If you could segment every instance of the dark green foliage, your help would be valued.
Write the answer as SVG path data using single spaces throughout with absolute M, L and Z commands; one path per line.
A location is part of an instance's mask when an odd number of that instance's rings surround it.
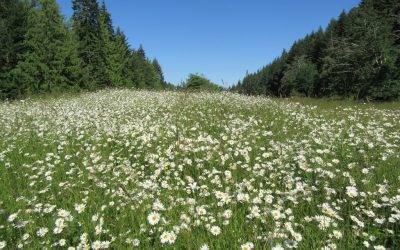
M 82 79 L 85 85 L 84 87 L 88 89 L 94 89 L 103 86 L 109 85 L 109 80 L 106 73 L 106 69 L 104 60 L 105 56 L 105 49 L 103 46 L 101 26 L 101 19 L 99 6 L 97 0 L 73 0 L 73 8 L 74 12 L 73 17 L 73 28 L 79 42 L 79 55 L 82 60 L 83 64 L 84 75 Z
M 10 73 L 12 81 L 22 88 L 20 91 L 31 93 L 39 93 L 55 91 L 60 91 L 65 89 L 74 88 L 74 85 L 78 85 L 81 77 L 80 70 L 80 62 L 77 56 L 76 46 L 73 39 L 64 24 L 55 0 L 38 0 L 33 8 L 29 10 L 25 43 L 26 50 L 21 56 L 20 60 L 16 66 Z
M 137 51 L 132 51 L 131 56 L 132 79 L 134 84 L 137 88 L 142 88 L 159 89 L 163 88 L 164 84 L 162 77 L 159 71 L 162 68 L 155 68 L 155 65 L 151 61 L 146 58 L 145 51 L 141 45 Z
M 129 60 L 129 48 L 126 42 L 125 36 L 119 29 L 115 33 L 112 24 L 111 17 L 103 3 L 100 14 L 100 26 L 102 49 L 102 53 L 105 70 L 103 79 L 106 86 L 128 86 L 130 82 L 129 76 L 126 74 Z
M 293 93 L 297 93 L 303 96 L 307 97 L 311 95 L 318 79 L 318 72 L 315 64 L 314 64 L 303 56 L 300 57 L 295 59 L 295 60 L 285 72 L 282 81 L 282 87 L 286 89 L 283 92 L 287 95 L 292 95 Z
M 0 0 L 0 98 L 13 98 L 18 96 L 21 94 L 22 88 L 10 80 L 10 72 L 17 64 L 21 56 L 25 51 L 24 39 L 26 34 L 29 5 L 25 2 L 13 0 Z
M 186 90 L 195 91 L 219 91 L 220 89 L 221 88 L 217 85 L 213 83 L 208 79 L 201 75 L 197 74 L 190 74 L 184 85 L 184 87 Z
M 161 66 L 158 61 L 157 59 L 154 59 L 152 63 L 153 67 L 156 71 L 160 80 L 163 85 L 167 85 L 166 84 L 162 70 Z
M 254 74 L 248 74 L 233 90 L 248 94 L 264 94 L 276 96 L 285 96 L 298 95 L 318 97 L 324 97 L 337 96 L 358 99 L 385 100 L 394 100 L 399 98 L 400 64 L 400 5 L 398 0 L 364 0 L 359 6 L 348 13 L 342 12 L 337 20 L 332 20 L 326 30 L 319 30 L 294 43 L 291 49 L 273 62 Z
M 104 3 L 100 7 L 97 0 L 72 0 L 74 13 L 70 25 L 65 22 L 60 12 L 55 0 L 0 0 L 0 99 L 22 97 L 27 94 L 37 93 L 58 92 L 85 89 L 90 90 L 107 87 L 117 87 L 164 88 L 168 86 L 165 82 L 161 68 L 157 60 L 152 61 L 148 59 L 142 46 L 136 51 L 130 49 L 126 37 L 120 29 L 114 29 L 111 17 Z

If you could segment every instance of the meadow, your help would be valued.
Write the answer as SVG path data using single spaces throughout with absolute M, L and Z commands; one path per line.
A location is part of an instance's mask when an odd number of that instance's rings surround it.
M 0 249 L 187 249 L 395 249 L 400 249 L 400 108 L 394 104 L 383 105 L 303 100 L 282 100 L 225 93 L 191 93 L 120 90 L 104 90 L 59 98 L 42 98 L 0 103 Z

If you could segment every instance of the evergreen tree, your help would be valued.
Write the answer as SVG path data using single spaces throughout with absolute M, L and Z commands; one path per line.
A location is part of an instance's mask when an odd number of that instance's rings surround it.
M 37 0 L 34 7 L 30 9 L 27 22 L 26 40 L 25 41 L 26 51 L 21 55 L 21 59 L 14 70 L 11 71 L 12 81 L 22 88 L 23 92 L 33 93 L 50 92 L 50 91 L 67 89 L 72 87 L 78 83 L 80 76 L 79 72 L 80 66 L 73 40 L 69 34 L 67 29 L 60 14 L 58 6 L 54 0 Z
M 159 89 L 163 87 L 159 73 L 153 65 L 146 57 L 145 51 L 141 45 L 137 51 L 132 51 L 131 56 L 131 67 L 133 70 L 132 76 L 132 80 L 137 88 L 142 88 Z
M 120 29 L 114 30 L 110 13 L 108 12 L 104 3 L 99 7 L 97 0 L 73 0 L 73 15 L 70 26 L 65 23 L 60 13 L 55 0 L 0 0 L 0 7 L 0 78 L 0 98 L 15 98 L 25 94 L 58 91 L 69 89 L 94 89 L 109 86 L 149 88 L 162 88 L 167 86 L 164 81 L 162 70 L 157 60 L 149 61 L 142 46 L 136 51 L 130 49 L 125 36 Z
M 144 61 L 145 59 L 146 61 L 146 56 L 145 51 L 142 45 L 140 45 L 139 48 L 136 53 L 140 59 Z
M 25 43 L 25 39 L 28 15 L 30 6 L 26 2 L 17 0 L 1 0 L 0 3 L 0 74 L 0 98 L 13 98 L 22 95 L 22 86 L 18 86 L 17 83 L 11 81 L 10 75 L 10 71 L 15 68 L 21 56 L 26 50 Z
M 104 55 L 105 53 L 102 39 L 100 9 L 97 0 L 73 0 L 73 8 L 74 12 L 73 17 L 73 28 L 79 42 L 79 47 L 78 52 L 83 64 L 84 75 L 82 80 L 85 84 L 84 88 L 93 89 L 103 86 L 105 86 L 110 83 L 106 73 L 106 69 L 104 61 Z
M 162 70 L 161 66 L 158 61 L 157 59 L 154 59 L 152 63 L 153 67 L 156 71 L 158 75 L 159 79 L 162 84 L 162 85 L 166 85 L 166 84 Z
M 111 17 L 106 8 L 104 2 L 101 9 L 101 37 L 103 45 L 104 54 L 104 61 L 105 65 L 107 86 L 129 86 L 129 79 L 128 75 L 126 71 L 129 60 L 129 48 L 126 42 L 125 36 L 119 29 L 115 33 L 112 23 Z
M 105 26 L 106 31 L 107 29 L 108 34 L 112 40 L 115 36 L 115 34 L 114 30 L 111 16 L 107 9 L 104 0 L 100 9 L 101 21 L 103 26 Z
M 278 96 L 286 96 L 294 94 L 309 95 L 320 97 L 338 96 L 358 99 L 393 100 L 400 97 L 400 2 L 396 0 L 363 0 L 359 6 L 348 13 L 342 12 L 337 20 L 332 20 L 325 31 L 321 29 L 295 42 L 288 53 L 284 53 L 270 64 L 253 74 L 246 75 L 241 84 L 233 88 L 247 94 L 264 94 Z

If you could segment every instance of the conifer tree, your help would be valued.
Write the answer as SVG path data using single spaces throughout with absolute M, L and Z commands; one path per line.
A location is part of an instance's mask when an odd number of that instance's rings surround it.
M 157 88 L 157 89 L 162 88 L 162 85 L 160 77 L 157 71 L 151 62 L 149 62 L 146 56 L 145 51 L 141 44 L 137 51 L 133 51 L 131 57 L 131 63 L 133 70 L 133 82 L 137 88 L 148 88 L 152 89 Z
M 317 97 L 332 96 L 338 96 L 348 98 L 382 100 L 394 100 L 400 97 L 400 2 L 396 0 L 363 0 L 358 7 L 354 8 L 347 13 L 342 11 L 337 20 L 332 20 L 326 30 L 319 30 L 294 43 L 288 53 L 284 53 L 278 58 L 258 72 L 246 76 L 241 83 L 234 89 L 247 94 L 258 94 L 265 93 L 269 95 L 282 96 L 299 93 L 306 96 L 311 82 L 313 82 L 312 95 Z
M 111 17 L 106 8 L 104 1 L 100 12 L 101 22 L 101 37 L 103 46 L 104 54 L 103 52 L 106 74 L 106 80 L 108 86 L 129 86 L 129 79 L 128 75 L 126 71 L 129 60 L 129 48 L 126 43 L 125 37 L 119 29 L 115 33 L 112 23 Z
M 103 1 L 100 9 L 101 21 L 103 26 L 104 26 L 108 33 L 111 39 L 114 38 L 115 34 L 113 25 L 111 15 L 108 11 L 104 1 Z
M 11 81 L 10 72 L 17 65 L 21 55 L 25 52 L 25 40 L 26 30 L 29 8 L 30 7 L 26 2 L 17 0 L 1 0 L 0 3 L 0 74 L 0 98 L 13 98 L 22 95 L 22 86 L 18 86 L 17 83 Z
M 158 61 L 157 59 L 154 59 L 152 63 L 153 67 L 156 71 L 163 86 L 164 85 L 166 84 L 162 70 L 161 66 Z
M 144 61 L 145 59 L 146 61 L 146 56 L 145 51 L 142 45 L 140 45 L 139 48 L 136 53 L 140 59 Z
M 101 33 L 101 22 L 99 6 L 97 0 L 73 0 L 73 28 L 78 40 L 79 44 L 78 52 L 83 64 L 84 75 L 82 80 L 85 84 L 85 88 L 90 89 L 94 89 L 102 86 L 106 86 L 109 82 L 107 77 L 104 61 L 104 51 Z
M 63 90 L 72 87 L 78 83 L 80 76 L 80 65 L 73 39 L 70 35 L 65 25 L 57 4 L 54 0 L 37 0 L 35 6 L 30 9 L 27 22 L 27 28 L 25 44 L 26 48 L 26 52 L 21 55 L 21 59 L 15 69 L 11 71 L 12 78 L 19 86 L 23 86 L 23 90 L 32 93 L 50 92 L 56 90 Z

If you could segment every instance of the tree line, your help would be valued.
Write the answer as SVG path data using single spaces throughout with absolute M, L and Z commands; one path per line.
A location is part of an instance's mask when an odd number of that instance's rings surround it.
M 62 16 L 55 0 L 0 0 L 0 98 L 17 98 L 32 94 L 60 91 L 92 90 L 109 87 L 129 87 L 159 89 L 167 86 L 161 67 L 156 59 L 152 60 L 148 59 L 142 46 L 135 50 L 130 47 L 122 30 L 113 26 L 111 16 L 104 3 L 100 5 L 96 0 L 72 0 L 73 14 L 71 19 L 67 20 Z
M 266 66 L 255 73 L 247 74 L 245 78 L 231 89 L 246 94 L 286 97 L 297 95 L 309 97 L 334 97 L 381 101 L 396 100 L 400 95 L 400 0 L 363 0 L 358 6 L 347 13 L 342 12 L 338 18 L 331 21 L 326 29 L 320 29 L 295 42 L 289 51 L 283 51 L 282 55 Z

